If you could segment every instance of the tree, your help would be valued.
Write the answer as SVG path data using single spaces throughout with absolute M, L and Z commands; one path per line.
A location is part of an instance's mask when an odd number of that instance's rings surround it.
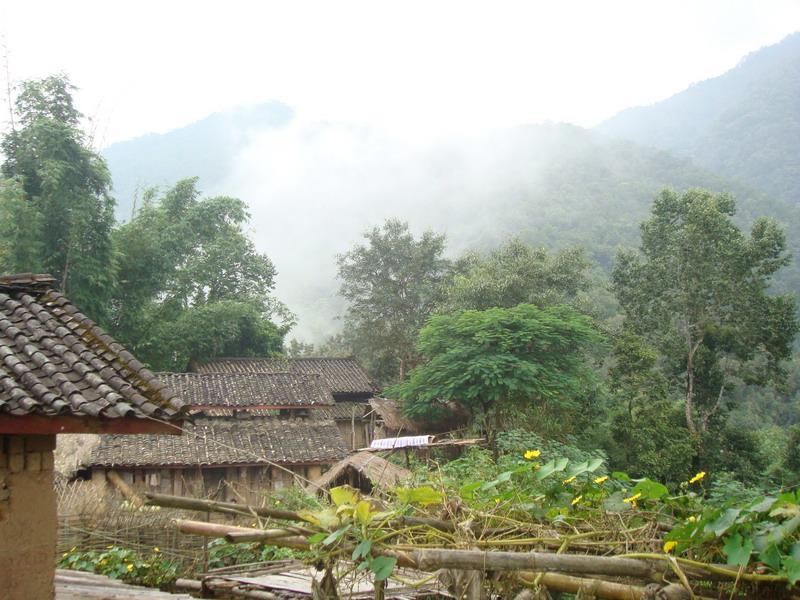
M 580 395 L 592 374 L 583 355 L 588 346 L 601 338 L 588 317 L 565 305 L 541 308 L 528 304 L 520 304 L 512 308 L 494 308 L 482 311 L 463 311 L 453 314 L 433 316 L 419 334 L 418 349 L 427 361 L 411 371 L 407 380 L 396 385 L 389 393 L 395 394 L 404 401 L 404 413 L 413 418 L 434 416 L 449 402 L 456 402 L 466 407 L 483 420 L 493 446 L 496 435 L 502 428 L 503 414 L 513 410 L 522 410 L 546 403 L 566 404 L 570 398 Z
M 119 283 L 114 294 L 112 317 L 115 334 L 157 368 L 183 368 L 190 358 L 205 359 L 224 354 L 242 356 L 272 354 L 281 350 L 283 338 L 293 323 L 293 316 L 272 295 L 276 270 L 268 257 L 258 252 L 242 229 L 250 218 L 242 200 L 223 196 L 201 199 L 196 186 L 197 178 L 181 180 L 158 199 L 156 190 L 148 190 L 143 205 L 133 220 L 119 227 L 112 238 L 118 251 Z
M 73 88 L 65 76 L 52 76 L 41 80 L 23 82 L 15 102 L 17 128 L 8 133 L 0 144 L 5 161 L 2 165 L 2 175 L 17 182 L 19 194 L 0 193 L 3 215 L 9 228 L 17 230 L 24 238 L 13 244 L 15 249 L 0 256 L 4 271 L 45 271 L 56 277 L 59 287 L 96 320 L 103 320 L 114 278 L 111 232 L 114 224 L 114 201 L 110 195 L 110 176 L 103 159 L 90 149 L 80 126 L 81 115 L 74 107 L 71 93 Z M 27 251 L 17 246 L 21 243 L 30 246 Z
M 551 254 L 544 248 L 534 248 L 515 238 L 491 251 L 485 258 L 475 252 L 468 253 L 459 260 L 455 268 L 457 273 L 446 292 L 440 312 L 468 309 L 481 310 L 493 307 L 511 307 L 521 303 L 530 303 L 541 307 L 554 304 L 579 302 L 578 294 L 589 288 L 590 282 L 587 272 L 590 265 L 583 249 L 578 247 Z
M 614 290 L 626 315 L 625 326 L 648 339 L 665 358 L 674 376 L 682 380 L 685 419 L 688 430 L 696 437 L 705 433 L 721 408 L 736 379 L 765 382 L 778 371 L 780 361 L 789 356 L 791 343 L 798 328 L 793 298 L 789 296 L 770 296 L 768 290 L 772 276 L 788 262 L 783 233 L 773 219 L 756 219 L 748 238 L 731 221 L 736 209 L 734 199 L 726 194 L 715 195 L 705 190 L 691 190 L 681 195 L 666 189 L 656 199 L 649 219 L 642 224 L 641 255 L 620 251 L 612 275 Z
M 366 244 L 358 245 L 338 257 L 338 275 L 341 281 L 340 293 L 349 303 L 345 318 L 345 336 L 356 355 L 360 358 L 377 381 L 386 382 L 404 378 L 405 374 L 419 359 L 415 346 L 416 336 L 440 299 L 441 287 L 449 272 L 450 262 L 442 257 L 445 247 L 445 236 L 426 230 L 419 239 L 415 239 L 407 224 L 390 218 L 382 227 L 376 227 L 365 234 Z

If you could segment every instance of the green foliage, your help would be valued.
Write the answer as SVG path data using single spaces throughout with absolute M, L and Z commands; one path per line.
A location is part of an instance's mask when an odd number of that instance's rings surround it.
M 651 218 L 642 224 L 642 257 L 629 252 L 620 252 L 613 273 L 614 289 L 626 315 L 626 327 L 644 336 L 665 356 L 674 386 L 684 386 L 686 426 L 693 435 L 701 435 L 706 432 L 737 379 L 763 383 L 777 371 L 781 360 L 789 356 L 791 343 L 798 328 L 793 297 L 789 296 L 769 296 L 767 290 L 771 278 L 786 262 L 784 235 L 773 220 L 759 219 L 754 224 L 749 238 L 743 235 L 730 218 L 736 212 L 733 197 L 694 189 L 681 195 L 665 189 L 654 203 Z
M 62 555 L 57 563 L 59 568 L 93 572 L 116 579 L 121 579 L 133 584 L 155 587 L 161 587 L 172 583 L 182 574 L 177 564 L 168 559 L 161 554 L 158 548 L 154 548 L 149 556 L 141 555 L 130 549 L 118 547 L 111 545 L 103 552 L 93 551 L 82 552 L 74 548 Z
M 307 557 L 308 553 L 300 551 L 255 543 L 244 544 L 238 543 L 228 543 L 222 538 L 211 540 L 207 545 L 208 549 L 208 564 L 210 569 L 242 564 L 247 564 L 292 558 L 302 559 Z
M 419 334 L 418 350 L 429 360 L 413 370 L 407 380 L 395 386 L 390 392 L 403 400 L 405 413 L 412 417 L 433 416 L 448 402 L 456 402 L 485 417 L 494 416 L 493 422 L 485 425 L 492 439 L 503 428 L 499 426 L 503 411 L 528 408 L 546 403 L 566 405 L 574 395 L 579 395 L 592 377 L 584 359 L 584 352 L 588 345 L 601 339 L 589 318 L 566 306 L 558 306 L 541 309 L 529 304 L 521 304 L 510 309 L 496 308 L 480 311 L 464 311 L 449 315 L 434 315 Z
M 274 285 L 275 269 L 268 257 L 257 252 L 243 230 L 249 217 L 243 201 L 227 197 L 199 198 L 195 178 L 179 182 L 158 199 L 154 190 L 150 191 L 135 218 L 114 231 L 114 242 L 118 249 L 119 283 L 115 293 L 113 319 L 116 334 L 142 358 L 158 369 L 182 369 L 192 359 L 207 359 L 216 356 L 268 356 L 281 351 L 284 336 L 293 322 L 290 313 L 270 295 Z
M 515 237 L 493 250 L 484 258 L 476 252 L 467 253 L 455 265 L 455 275 L 445 291 L 441 312 L 449 312 L 466 309 L 479 310 L 496 307 L 509 308 L 521 303 L 533 304 L 540 307 L 556 304 L 579 304 L 579 293 L 589 288 L 588 271 L 590 264 L 583 249 L 578 247 L 551 254 L 546 249 L 530 247 Z
M 445 247 L 445 237 L 426 230 L 417 240 L 410 231 L 407 223 L 390 219 L 381 227 L 375 227 L 364 235 L 366 242 L 337 257 L 338 265 L 338 276 L 341 281 L 340 293 L 348 302 L 344 335 L 353 351 L 376 380 L 383 383 L 398 380 L 420 360 L 415 348 L 415 341 L 418 333 L 438 302 L 441 285 L 448 274 L 450 263 L 442 257 Z
M 47 272 L 55 277 L 61 289 L 93 319 L 104 322 L 109 295 L 114 283 L 113 253 L 110 236 L 114 221 L 114 201 L 110 195 L 111 179 L 103 159 L 92 151 L 80 127 L 81 114 L 75 109 L 72 99 L 73 88 L 64 75 L 21 82 L 15 102 L 15 116 L 19 127 L 7 133 L 0 144 L 5 159 L 1 173 L 18 184 L 0 183 L 0 211 L 3 233 L 9 235 L 0 245 L 0 272 Z

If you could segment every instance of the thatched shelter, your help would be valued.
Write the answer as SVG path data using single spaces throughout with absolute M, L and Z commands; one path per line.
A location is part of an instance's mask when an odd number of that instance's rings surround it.
M 399 403 L 395 400 L 377 397 L 373 397 L 369 401 L 375 416 L 375 429 L 374 438 L 386 438 L 390 437 L 432 434 L 438 434 L 463 429 L 469 426 L 471 419 L 470 412 L 454 403 L 449 403 L 445 416 L 434 421 L 429 421 L 410 420 L 403 415 Z
M 349 485 L 366 493 L 371 493 L 374 488 L 387 488 L 396 486 L 411 476 L 411 472 L 388 461 L 370 452 L 359 452 L 345 458 L 334 465 L 320 477 L 313 481 L 311 488 L 317 491 L 325 490 L 342 485 Z

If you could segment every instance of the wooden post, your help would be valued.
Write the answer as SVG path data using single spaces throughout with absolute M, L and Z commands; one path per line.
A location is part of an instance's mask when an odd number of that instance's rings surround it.
M 120 476 L 116 471 L 110 470 L 106 473 L 106 477 L 122 494 L 136 509 L 143 505 L 143 501 L 125 481 Z

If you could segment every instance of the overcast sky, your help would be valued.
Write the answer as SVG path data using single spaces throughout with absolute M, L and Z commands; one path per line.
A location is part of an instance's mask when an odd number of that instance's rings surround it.
M 227 108 L 275 99 L 293 106 L 302 118 L 365 123 L 416 136 L 552 120 L 590 126 L 626 107 L 651 103 L 734 66 L 743 54 L 778 41 L 800 27 L 800 1 L 619 1 L 481 2 L 455 1 L 275 2 L 84 1 L 0 0 L 0 27 L 12 81 L 64 71 L 79 88 L 78 107 L 95 119 L 97 147 L 149 132 L 163 132 Z

